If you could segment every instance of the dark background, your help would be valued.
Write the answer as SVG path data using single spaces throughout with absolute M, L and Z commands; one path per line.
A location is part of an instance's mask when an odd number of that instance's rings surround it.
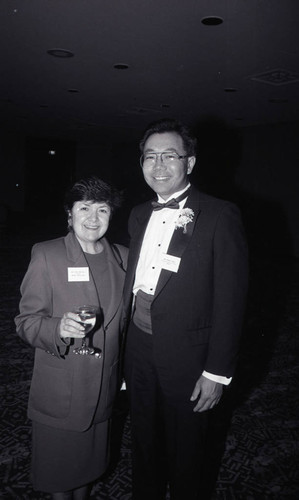
M 71 0 L 0 0 L 0 273 L 1 301 L 0 305 L 1 473 L 2 498 L 47 498 L 33 492 L 29 481 L 31 426 L 25 415 L 33 361 L 33 350 L 17 337 L 13 320 L 18 311 L 20 284 L 29 262 L 31 246 L 35 242 L 66 234 L 66 219 L 62 205 L 65 189 L 73 180 L 94 173 L 124 191 L 124 205 L 114 216 L 107 236 L 114 241 L 127 244 L 127 218 L 132 207 L 154 195 L 145 184 L 139 164 L 139 140 L 146 125 L 153 120 L 168 117 L 179 118 L 193 128 L 199 144 L 197 162 L 190 181 L 210 194 L 236 202 L 242 212 L 250 249 L 250 286 L 238 369 L 230 389 L 212 418 L 207 475 L 216 500 L 296 500 L 299 492 L 298 465 L 299 448 L 298 383 L 298 268 L 299 246 L 298 216 L 299 112 L 299 3 L 295 0 Z M 115 414 L 113 469 L 95 487 L 92 498 L 129 500 L 131 484 L 130 424 L 125 401 L 120 401 Z M 54 48 L 57 58 L 47 52 Z

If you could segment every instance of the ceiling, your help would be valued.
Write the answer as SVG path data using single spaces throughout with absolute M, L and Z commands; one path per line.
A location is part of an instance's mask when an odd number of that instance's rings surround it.
M 139 136 L 144 127 L 151 121 L 164 117 L 177 117 L 192 125 L 214 118 L 230 126 L 237 127 L 299 120 L 299 1 L 292 0 L 1 0 L 0 35 L 0 127 L 7 132 L 38 136 L 48 136 L 76 140 L 97 140 L 104 138 L 126 141 Z M 71 52 L 72 57 L 54 57 L 47 52 L 52 49 L 63 49 Z M 224 21 L 217 25 L 204 25 L 202 19 L 211 16 L 218 16 Z M 117 69 L 114 65 L 127 65 L 127 69 Z

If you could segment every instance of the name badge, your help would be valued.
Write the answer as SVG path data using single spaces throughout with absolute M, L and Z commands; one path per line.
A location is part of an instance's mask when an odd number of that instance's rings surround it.
M 161 268 L 173 272 L 178 272 L 179 267 L 181 260 L 181 258 L 167 254 L 162 254 L 161 261 Z
M 84 282 L 89 281 L 89 268 L 87 267 L 69 267 L 68 270 L 68 281 L 71 282 Z

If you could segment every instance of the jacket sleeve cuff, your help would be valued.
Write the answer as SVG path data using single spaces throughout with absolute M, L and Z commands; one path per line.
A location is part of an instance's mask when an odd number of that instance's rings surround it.
M 56 332 L 56 336 L 55 343 L 60 356 L 64 356 L 66 353 L 70 344 L 71 340 L 68 336 L 68 338 L 62 338 L 59 333 L 57 328 Z

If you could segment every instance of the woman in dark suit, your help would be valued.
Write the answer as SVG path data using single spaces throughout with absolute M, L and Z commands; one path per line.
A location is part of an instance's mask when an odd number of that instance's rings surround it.
M 21 286 L 20 314 L 15 319 L 18 335 L 35 348 L 35 360 L 28 407 L 28 417 L 33 420 L 32 478 L 34 489 L 51 493 L 54 500 L 68 499 L 81 500 L 88 498 L 92 483 L 103 474 L 107 467 L 109 451 L 109 421 L 113 403 L 119 384 L 119 356 L 123 318 L 122 313 L 122 291 L 126 268 L 127 250 L 124 246 L 109 244 L 104 236 L 108 228 L 112 213 L 120 204 L 120 194 L 95 176 L 75 183 L 65 197 L 65 208 L 68 215 L 69 232 L 67 236 L 34 245 L 30 264 Z M 85 304 L 96 305 L 98 313 L 95 326 L 88 337 L 94 351 L 93 355 L 76 354 L 85 336 L 84 327 L 74 309 Z

